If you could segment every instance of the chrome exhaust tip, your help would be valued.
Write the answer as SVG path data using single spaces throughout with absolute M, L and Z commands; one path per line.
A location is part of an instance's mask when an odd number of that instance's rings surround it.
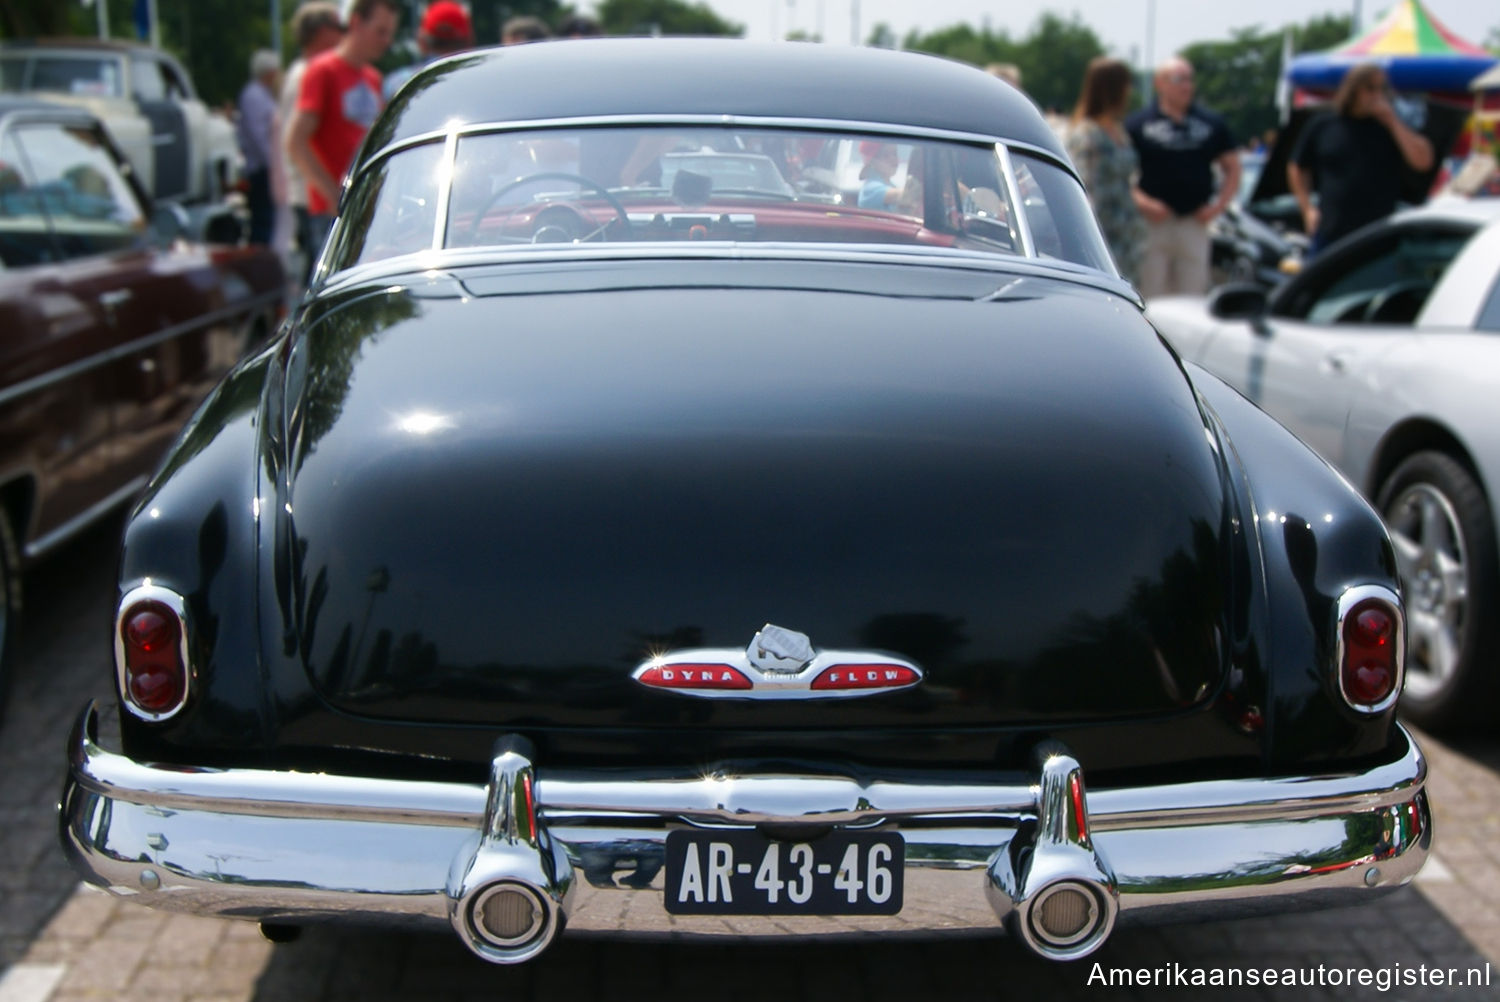
M 549 895 L 525 882 L 506 879 L 484 885 L 471 892 L 460 905 L 461 932 L 466 945 L 477 955 L 489 962 L 503 964 L 521 963 L 538 955 L 550 945 L 560 930 L 560 914 Z
M 1040 957 L 1062 961 L 1079 959 L 1097 950 L 1112 933 L 1119 908 L 1117 880 L 1093 843 L 1089 831 L 1081 767 L 1061 746 L 1049 743 L 1038 748 L 1037 827 L 1026 843 L 1014 843 L 990 862 L 986 890 L 991 903 L 1010 933 Z
M 1070 878 L 1056 881 L 1044 887 L 1023 903 L 1008 917 L 1012 932 L 1031 950 L 1044 958 L 1062 961 L 1078 959 L 1095 951 L 1108 937 L 1113 929 L 1118 907 L 1108 889 L 1087 880 Z
M 449 884 L 449 920 L 466 946 L 483 960 L 500 964 L 518 964 L 537 956 L 549 946 L 566 925 L 567 902 L 572 889 L 572 869 L 563 846 L 551 839 L 539 817 L 534 798 L 535 783 L 530 746 L 520 738 L 506 737 L 496 743 L 483 825 L 475 840 L 455 858 Z

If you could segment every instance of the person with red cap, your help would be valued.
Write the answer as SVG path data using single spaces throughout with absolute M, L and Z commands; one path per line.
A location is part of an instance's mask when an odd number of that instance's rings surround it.
M 436 0 L 427 6 L 419 28 L 417 39 L 421 57 L 418 61 L 387 74 L 384 83 L 384 97 L 388 103 L 401 86 L 425 65 L 441 57 L 473 47 L 474 37 L 470 15 L 463 5 L 453 0 Z

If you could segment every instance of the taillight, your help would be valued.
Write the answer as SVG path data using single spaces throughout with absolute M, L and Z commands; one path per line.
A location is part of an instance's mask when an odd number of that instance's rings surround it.
M 909 666 L 895 664 L 841 664 L 825 669 L 811 683 L 811 690 L 832 690 L 897 688 L 913 685 L 921 679 L 918 673 Z
M 117 617 L 116 640 L 117 675 L 123 704 L 136 716 L 153 721 L 168 719 L 185 705 L 189 691 L 190 673 L 186 658 L 186 630 L 182 599 L 169 590 L 147 585 L 134 589 L 123 600 Z
M 1338 666 L 1340 691 L 1347 704 L 1361 711 L 1373 713 L 1385 710 L 1395 702 L 1401 688 L 1404 656 L 1403 614 L 1399 601 L 1389 590 L 1376 586 L 1365 586 L 1348 590 L 1339 602 L 1338 639 Z
M 726 664 L 698 663 L 673 663 L 649 667 L 637 675 L 637 681 L 646 685 L 661 688 L 699 690 L 747 690 L 753 687 L 750 679 L 740 671 Z

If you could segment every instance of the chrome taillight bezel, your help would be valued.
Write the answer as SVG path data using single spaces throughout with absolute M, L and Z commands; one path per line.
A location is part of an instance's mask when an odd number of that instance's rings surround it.
M 1373 716 L 1384 712 L 1396 704 L 1404 684 L 1406 630 L 1403 604 L 1399 595 L 1390 588 L 1379 585 L 1362 585 L 1346 589 L 1339 597 L 1336 609 L 1334 673 L 1339 693 L 1346 705 L 1360 713 Z M 1345 659 L 1348 653 L 1345 632 L 1347 620 L 1356 610 L 1370 602 L 1382 605 L 1391 617 L 1393 628 L 1393 679 L 1391 693 L 1376 703 L 1360 702 L 1352 697 L 1345 683 Z
M 196 673 L 189 652 L 190 630 L 185 600 L 176 591 L 147 582 L 130 589 L 121 597 L 114 619 L 114 649 L 117 689 L 122 707 L 139 719 L 154 723 L 168 720 L 180 713 L 190 700 L 193 692 Z M 178 628 L 178 655 L 184 671 L 182 695 L 169 709 L 153 712 L 136 704 L 130 696 L 123 631 L 127 613 L 142 602 L 152 602 L 166 607 L 176 617 Z

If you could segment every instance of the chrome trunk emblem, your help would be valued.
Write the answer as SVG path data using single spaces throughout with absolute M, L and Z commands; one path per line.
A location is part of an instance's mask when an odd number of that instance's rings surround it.
M 765 672 L 796 674 L 804 670 L 812 660 L 815 654 L 809 637 L 804 634 L 767 623 L 755 636 L 748 648 L 746 654 L 751 664 Z
M 700 649 L 676 651 L 654 657 L 638 666 L 631 676 L 642 685 L 692 696 L 712 698 L 795 699 L 861 696 L 907 688 L 923 681 L 924 671 L 908 661 L 881 653 L 865 651 L 817 651 L 806 634 L 766 623 L 746 649 Z

